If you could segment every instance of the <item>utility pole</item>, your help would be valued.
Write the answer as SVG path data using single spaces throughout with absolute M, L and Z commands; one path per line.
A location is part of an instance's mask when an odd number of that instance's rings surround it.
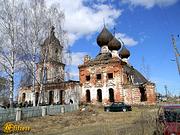
M 165 88 L 166 98 L 168 98 L 168 92 L 167 85 L 165 85 L 164 88 Z
M 174 37 L 174 35 L 172 35 L 172 44 L 173 46 L 176 59 L 176 61 L 178 69 L 179 74 L 180 76 L 180 66 L 178 56 L 179 58 L 180 54 L 176 46 L 176 41 Z

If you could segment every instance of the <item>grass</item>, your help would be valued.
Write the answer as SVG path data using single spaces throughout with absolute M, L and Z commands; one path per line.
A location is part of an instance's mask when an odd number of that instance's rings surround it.
M 55 134 L 70 135 L 151 135 L 153 132 L 155 128 L 155 123 L 156 113 L 157 109 L 154 107 L 133 107 L 133 111 L 129 112 L 104 112 L 102 107 L 98 107 L 88 106 L 88 107 L 87 111 L 81 112 L 80 111 L 69 113 L 61 114 L 54 116 L 48 116 L 37 118 L 32 118 L 25 121 L 15 122 L 21 125 L 28 126 L 32 128 L 31 132 L 28 134 L 36 134 L 45 135 L 52 134 L 57 135 Z

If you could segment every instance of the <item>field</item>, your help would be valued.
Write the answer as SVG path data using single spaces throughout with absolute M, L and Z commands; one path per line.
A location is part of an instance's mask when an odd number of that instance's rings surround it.
M 16 122 L 17 124 L 25 126 L 29 126 L 33 129 L 27 134 L 46 135 L 61 135 L 59 134 L 66 135 L 152 135 L 155 128 L 156 127 L 155 120 L 157 113 L 157 109 L 154 107 L 133 107 L 133 111 L 129 112 L 105 112 L 103 111 L 103 107 L 96 107 L 88 106 L 86 110 L 87 111 L 80 111 L 69 113 L 61 114 L 54 116 L 48 116 L 37 118 L 32 118 L 24 121 Z

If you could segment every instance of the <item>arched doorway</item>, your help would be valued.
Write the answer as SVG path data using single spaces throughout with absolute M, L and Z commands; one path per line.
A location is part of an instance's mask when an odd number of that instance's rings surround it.
M 36 106 L 37 106 L 39 98 L 39 92 L 36 92 L 35 95 L 35 102 Z
M 102 102 L 102 91 L 103 90 L 99 89 L 97 91 L 97 100 L 98 102 Z
M 147 101 L 147 97 L 146 90 L 144 87 L 139 87 L 141 95 L 141 102 Z
M 49 91 L 49 103 L 50 105 L 54 103 L 54 91 Z
M 22 96 L 22 102 L 25 102 L 26 94 L 27 93 L 23 93 Z
M 63 99 L 64 91 L 62 89 L 60 92 L 60 104 L 63 104 L 63 100 L 65 99 Z
M 90 91 L 91 90 L 86 90 L 86 102 L 91 102 Z
M 110 102 L 114 102 L 114 91 L 111 87 L 109 90 L 109 100 Z

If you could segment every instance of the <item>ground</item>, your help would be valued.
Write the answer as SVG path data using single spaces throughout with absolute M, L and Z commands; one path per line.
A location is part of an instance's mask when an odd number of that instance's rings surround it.
M 155 128 L 156 127 L 155 120 L 157 112 L 157 108 L 153 106 L 149 107 L 133 107 L 133 111 L 129 112 L 105 112 L 103 111 L 103 107 L 94 107 L 88 106 L 86 111 L 80 112 L 82 111 L 78 111 L 69 113 L 61 114 L 54 116 L 48 116 L 36 118 L 32 118 L 24 121 L 16 122 L 17 123 L 24 126 L 29 126 L 33 129 L 28 133 L 25 134 L 48 135 L 83 135 L 152 135 Z

